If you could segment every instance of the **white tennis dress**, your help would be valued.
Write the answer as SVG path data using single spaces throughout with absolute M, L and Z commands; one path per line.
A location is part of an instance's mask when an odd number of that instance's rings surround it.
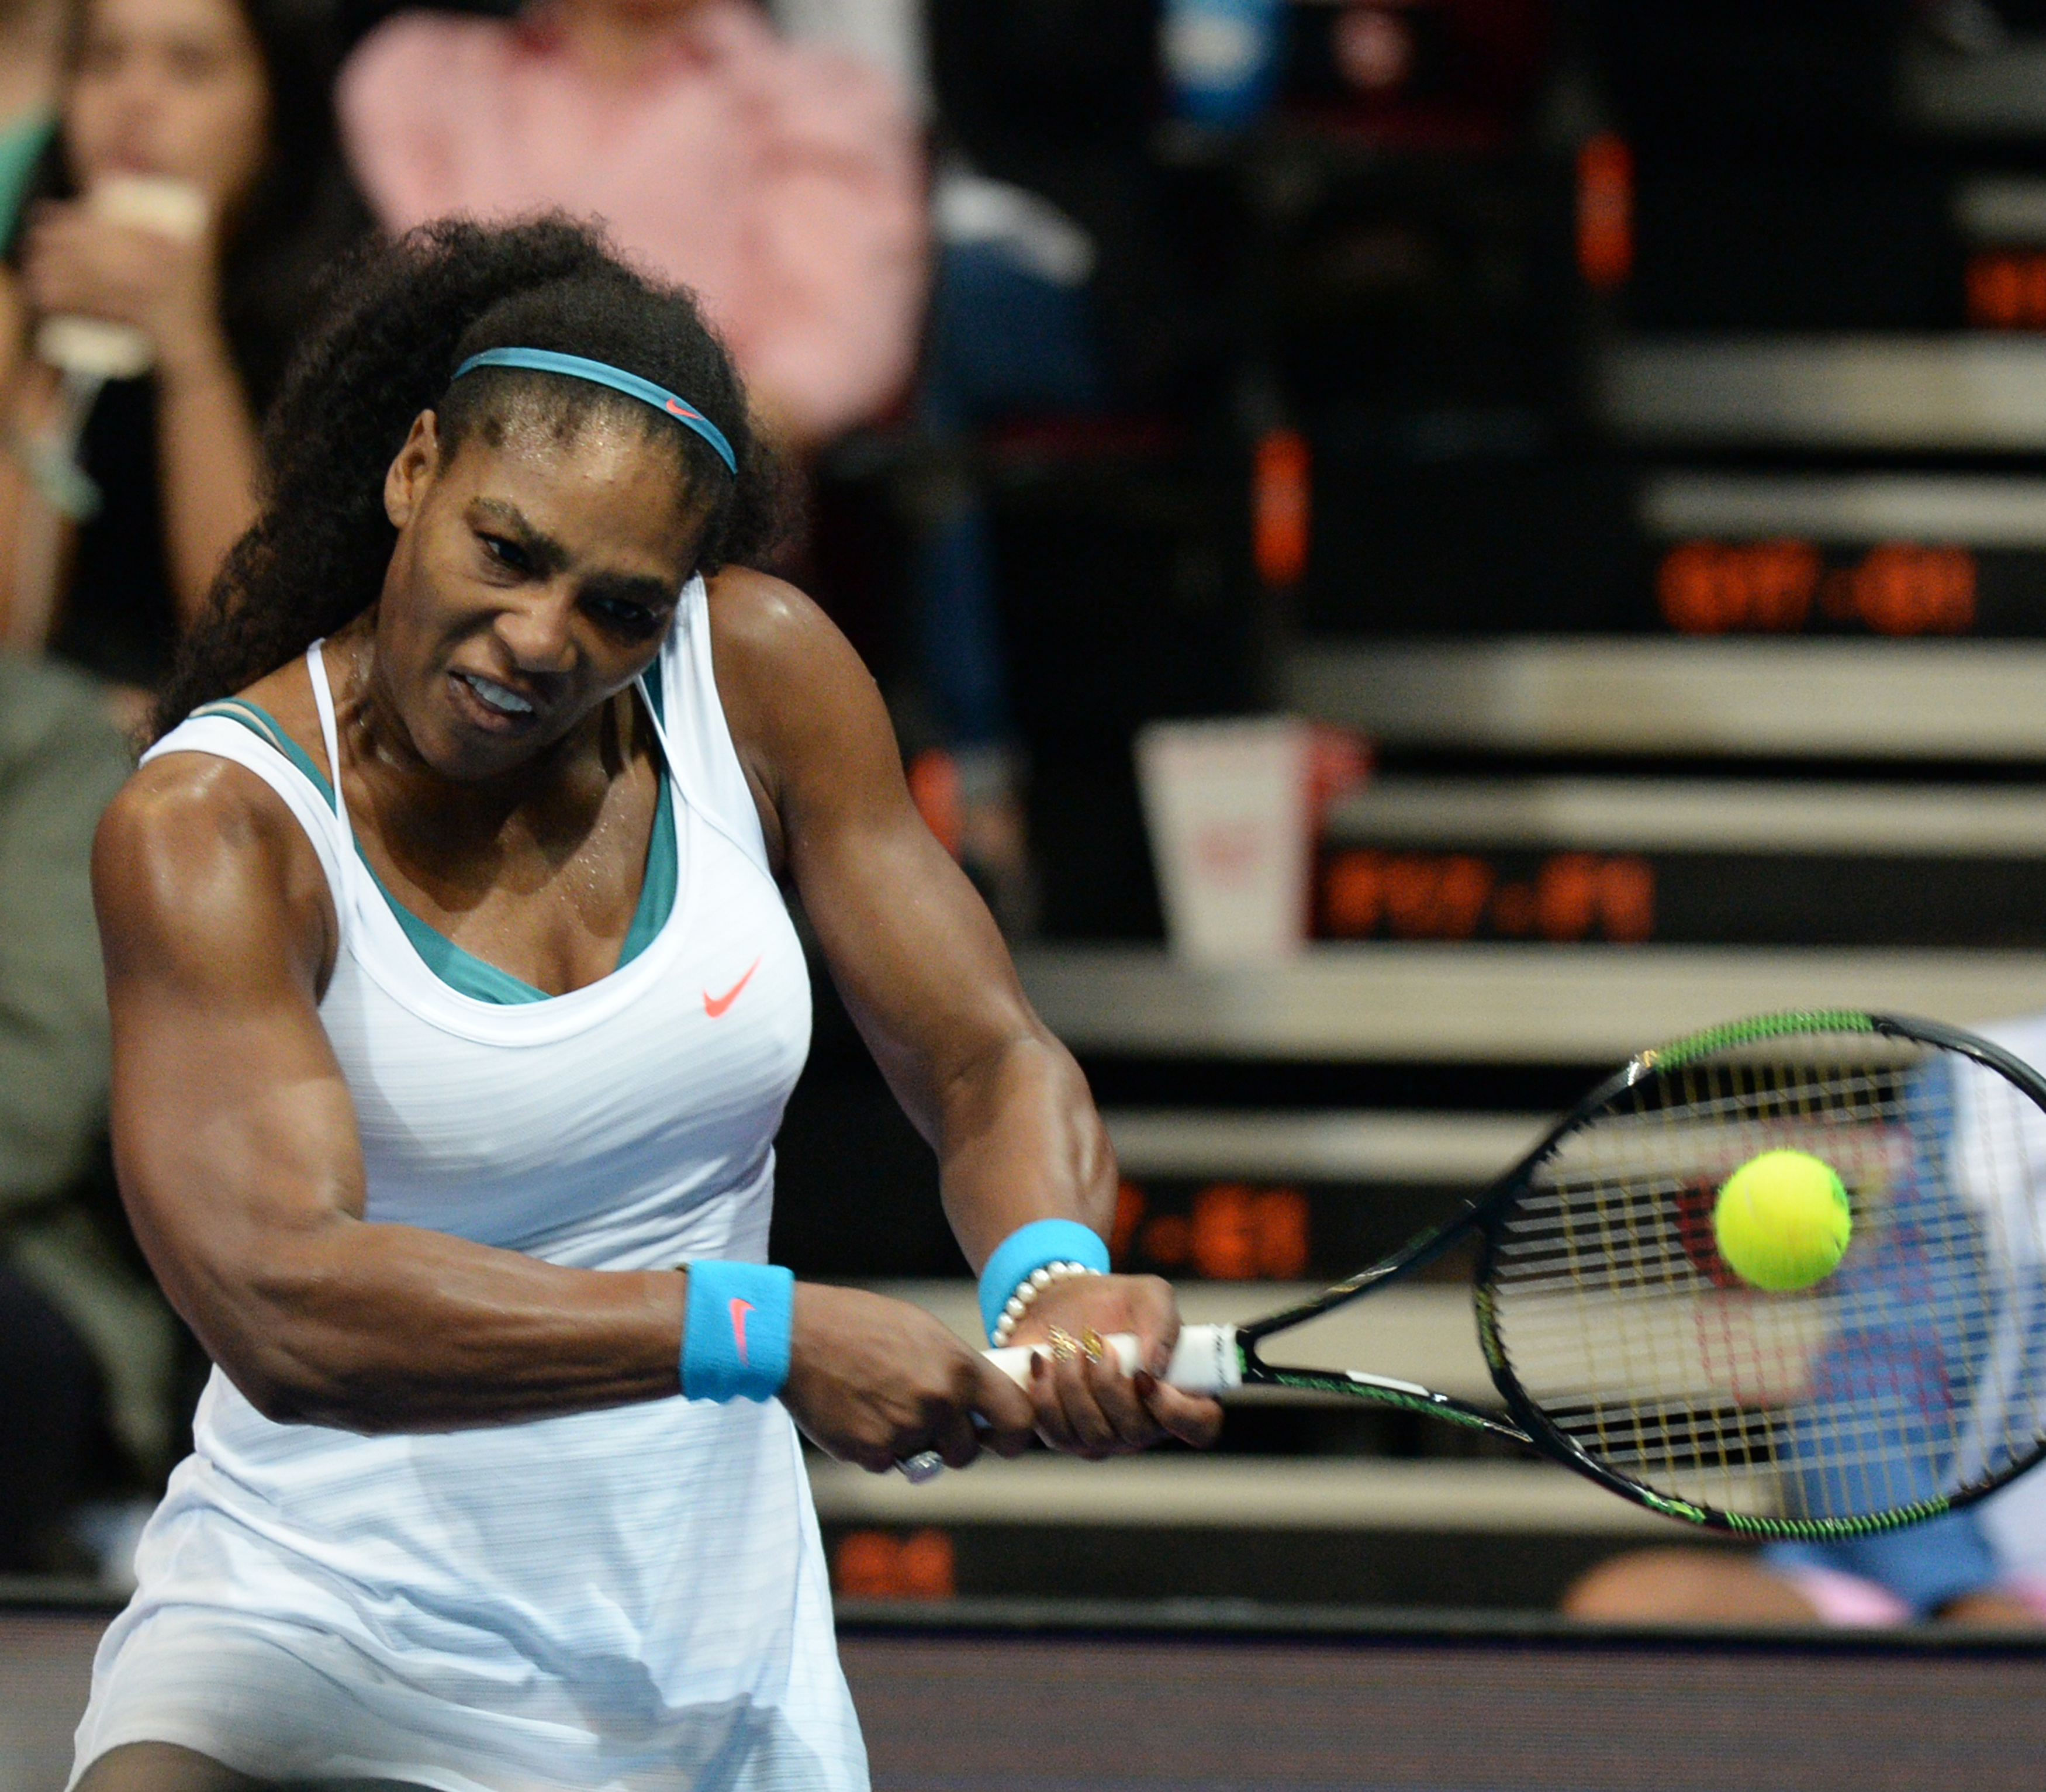
M 371 1435 L 264 1419 L 217 1369 L 198 1411 L 193 1455 L 178 1468 L 137 1553 L 138 1592 L 100 1647 L 74 1770 L 128 1741 L 178 1743 L 264 1780 L 385 1780 L 453 1792 L 728 1788 L 737 1792 L 836 1792 L 867 1786 L 866 1757 L 835 1650 L 827 1576 L 794 1426 L 779 1403 L 660 1401 L 445 1435 Z M 639 955 L 598 983 L 562 997 L 503 1006 L 463 994 L 430 971 L 353 847 L 345 807 L 245 725 L 215 716 L 188 720 L 152 751 L 212 753 L 255 771 L 291 806 L 318 852 L 340 917 L 341 948 L 320 1014 L 353 1095 L 367 1169 L 367 1218 L 430 1228 L 564 1265 L 615 1271 L 669 1266 L 694 1257 L 765 1261 L 772 1193 L 774 1133 L 808 1049 L 811 1000 L 802 952 L 770 871 L 758 817 L 717 699 L 704 585 L 691 582 L 657 668 L 679 865 L 673 912 Z M 338 763 L 333 706 L 316 648 L 310 656 L 330 767 Z

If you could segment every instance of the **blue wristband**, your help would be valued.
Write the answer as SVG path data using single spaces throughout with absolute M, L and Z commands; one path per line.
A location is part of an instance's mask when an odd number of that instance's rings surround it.
M 687 1303 L 681 1365 L 681 1390 L 688 1399 L 724 1401 L 741 1398 L 764 1402 L 774 1397 L 786 1381 L 789 1364 L 794 1277 L 786 1268 L 718 1260 L 697 1260 L 687 1263 Z
M 979 1302 L 985 1332 L 991 1338 L 1007 1303 L 1017 1288 L 1035 1270 L 1054 1262 L 1075 1261 L 1103 1274 L 1111 1267 L 1109 1249 L 1099 1235 L 1080 1222 L 1068 1219 L 1048 1218 L 1026 1224 L 1006 1238 L 990 1257 L 979 1281 Z

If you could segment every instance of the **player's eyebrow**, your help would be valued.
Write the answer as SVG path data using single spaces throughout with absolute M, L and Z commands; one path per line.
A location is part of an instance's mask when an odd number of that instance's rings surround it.
M 485 527 L 512 539 L 530 556 L 536 570 L 550 574 L 559 573 L 569 564 L 569 556 L 563 544 L 532 526 L 516 504 L 506 500 L 478 496 L 471 500 L 465 513 L 472 527 Z

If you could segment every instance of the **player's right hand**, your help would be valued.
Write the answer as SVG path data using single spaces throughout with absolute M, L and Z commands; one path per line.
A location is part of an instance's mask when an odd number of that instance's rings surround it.
M 805 1434 L 830 1455 L 878 1473 L 924 1450 L 934 1450 L 954 1470 L 966 1467 L 985 1446 L 1011 1458 L 1029 1446 L 1037 1417 L 1030 1396 L 930 1315 L 912 1305 L 856 1289 L 800 1282 L 794 1290 L 789 1371 L 780 1397 Z

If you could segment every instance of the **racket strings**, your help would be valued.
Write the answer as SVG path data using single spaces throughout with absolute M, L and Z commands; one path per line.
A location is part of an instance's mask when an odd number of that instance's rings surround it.
M 1959 1054 L 1882 1043 L 1867 1056 L 1822 1059 L 1812 1041 L 1728 1051 L 1647 1077 L 1567 1137 L 1495 1234 L 1489 1285 L 1496 1330 L 1514 1376 L 1554 1425 L 1594 1459 L 1665 1495 L 1767 1521 L 1847 1523 L 1913 1507 L 1993 1482 L 2037 1453 L 2046 1430 L 2046 1285 L 2041 1276 L 2040 1166 L 2046 1164 L 2046 1115 L 2002 1076 Z M 1781 1295 L 1748 1287 L 1720 1257 L 1711 1222 L 1718 1188 L 1740 1164 L 1774 1148 L 1806 1151 L 1832 1164 L 1849 1191 L 1855 1230 L 1843 1263 L 1809 1290 Z

